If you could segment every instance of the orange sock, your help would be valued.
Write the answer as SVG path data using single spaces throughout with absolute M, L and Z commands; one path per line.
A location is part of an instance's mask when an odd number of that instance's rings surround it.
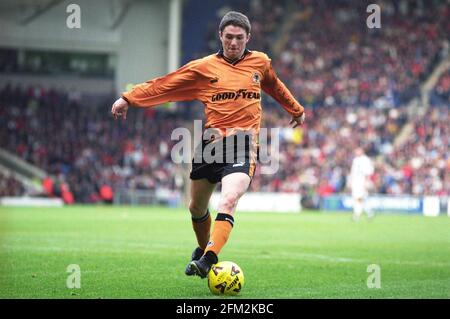
M 210 237 L 211 219 L 211 218 L 210 214 L 208 209 L 207 212 L 204 216 L 197 219 L 196 218 L 192 218 L 192 223 L 194 232 L 195 232 L 198 244 L 201 249 L 205 250 L 206 247 Z
M 219 213 L 216 218 L 210 240 L 205 250 L 205 253 L 211 251 L 218 255 L 223 247 L 226 243 L 229 237 L 234 224 L 234 220 L 232 216 L 228 214 L 221 214 Z

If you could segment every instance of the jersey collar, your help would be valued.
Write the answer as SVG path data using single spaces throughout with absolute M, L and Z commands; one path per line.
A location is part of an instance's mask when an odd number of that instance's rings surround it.
M 223 49 L 221 49 L 217 52 L 217 56 L 222 58 L 227 62 L 233 65 L 235 65 L 239 62 L 243 60 L 245 56 L 249 54 L 251 51 L 247 49 L 245 49 L 243 55 L 238 59 L 233 61 L 229 59 L 226 57 L 225 56 L 223 52 Z

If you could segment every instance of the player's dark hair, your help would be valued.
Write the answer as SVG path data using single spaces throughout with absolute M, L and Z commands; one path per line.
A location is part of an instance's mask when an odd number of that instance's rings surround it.
M 229 25 L 231 25 L 243 28 L 246 32 L 248 36 L 249 32 L 250 34 L 251 28 L 250 22 L 247 16 L 239 12 L 234 11 L 230 11 L 224 15 L 219 25 L 219 28 L 220 32 L 223 32 L 224 28 Z

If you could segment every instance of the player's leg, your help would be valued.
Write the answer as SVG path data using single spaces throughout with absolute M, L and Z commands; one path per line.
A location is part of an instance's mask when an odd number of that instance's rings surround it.
M 217 263 L 218 259 L 218 255 L 226 243 L 229 237 L 234 224 L 234 212 L 239 199 L 246 191 L 250 184 L 251 179 L 248 174 L 241 172 L 237 172 L 226 175 L 222 179 L 222 189 L 218 212 L 213 228 L 209 242 L 205 250 L 204 256 L 196 262 L 192 262 L 192 266 L 196 268 L 196 271 L 199 276 L 205 278 L 213 264 Z
M 191 215 L 193 229 L 197 239 L 198 247 L 196 247 L 192 253 L 190 262 L 200 259 L 203 255 L 210 236 L 211 218 L 208 208 L 208 204 L 211 196 L 216 186 L 216 183 L 210 183 L 207 179 L 203 178 L 204 179 L 192 180 L 191 183 L 191 192 L 190 194 L 191 198 L 189 208 Z M 185 270 L 185 274 L 189 276 L 195 275 L 195 271 L 189 262 Z
M 375 215 L 375 214 L 370 203 L 368 199 L 368 196 L 366 196 L 363 200 L 363 210 L 366 214 L 368 219 L 371 220 L 372 220 Z
M 228 239 L 230 233 L 234 224 L 234 219 L 233 217 L 237 203 L 241 196 L 245 193 L 249 186 L 251 179 L 247 174 L 240 172 L 234 173 L 225 176 L 222 180 L 222 187 L 218 210 L 218 214 L 216 218 L 211 236 L 211 239 L 205 251 L 213 251 L 217 256 Z
M 362 184 L 353 182 L 352 187 L 353 208 L 353 215 L 352 217 L 353 221 L 358 221 L 360 218 L 363 212 L 364 206 L 364 202 L 365 192 L 364 187 Z
M 353 200 L 353 217 L 352 215 L 353 221 L 358 221 L 360 218 L 363 211 L 363 199 L 360 197 L 354 197 Z
M 189 205 L 189 210 L 191 214 L 192 220 L 192 224 L 194 232 L 195 232 L 198 244 L 200 249 L 204 250 L 209 240 L 211 221 L 211 217 L 208 208 L 208 204 L 211 196 L 217 184 L 210 183 L 207 179 L 201 179 L 197 180 L 191 180 L 191 194 L 190 192 L 191 199 Z

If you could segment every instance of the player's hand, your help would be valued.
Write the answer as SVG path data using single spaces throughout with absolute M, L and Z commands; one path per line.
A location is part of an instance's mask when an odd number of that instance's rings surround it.
M 299 125 L 303 125 L 305 121 L 305 112 L 303 112 L 301 116 L 296 117 L 292 117 L 292 118 L 289 124 L 290 124 L 293 129 Z M 294 124 L 293 126 L 291 125 Z
M 127 112 L 129 107 L 129 103 L 124 99 L 122 98 L 120 98 L 116 100 L 112 106 L 111 112 L 115 119 L 121 118 L 126 119 Z

